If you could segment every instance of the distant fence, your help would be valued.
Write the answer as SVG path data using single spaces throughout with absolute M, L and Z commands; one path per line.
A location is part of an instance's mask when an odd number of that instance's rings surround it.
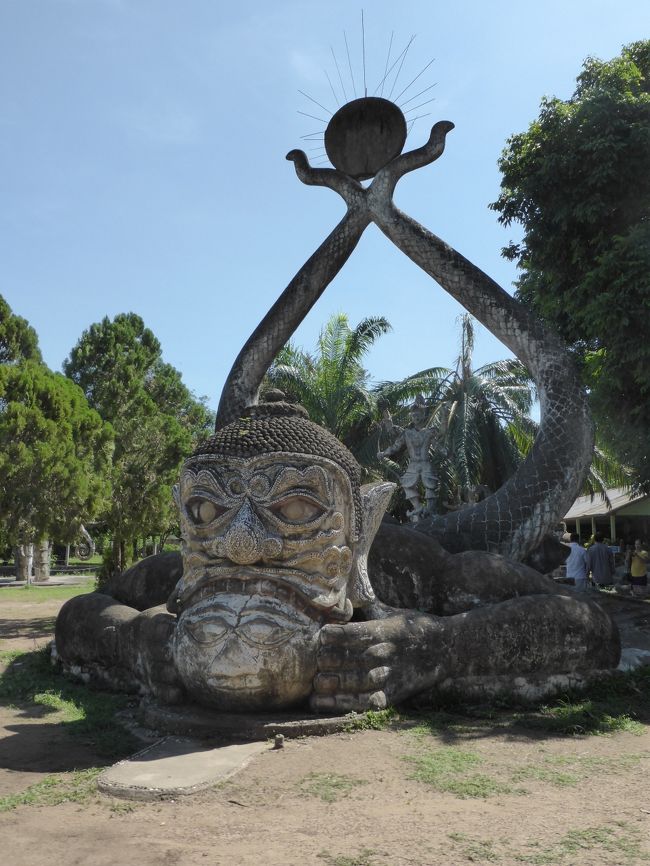
M 81 564 L 77 565 L 71 565 L 67 567 L 63 566 L 52 566 L 50 570 L 50 576 L 63 575 L 69 575 L 78 574 L 91 576 L 96 573 L 101 566 L 100 564 Z M 0 568 L 0 577 L 10 577 L 15 576 L 15 569 L 14 565 L 2 565 Z

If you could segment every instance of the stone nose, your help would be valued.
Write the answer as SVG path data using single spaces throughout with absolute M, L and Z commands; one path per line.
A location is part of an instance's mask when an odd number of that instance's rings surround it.
M 235 516 L 224 538 L 224 547 L 227 558 L 236 563 L 242 565 L 251 564 L 259 560 L 263 556 L 266 533 L 263 525 L 251 507 L 248 501 L 245 501 Z

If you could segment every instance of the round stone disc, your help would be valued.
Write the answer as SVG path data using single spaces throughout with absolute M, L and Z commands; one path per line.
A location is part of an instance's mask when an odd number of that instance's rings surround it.
M 325 131 L 324 141 L 328 159 L 337 169 L 359 180 L 369 179 L 401 152 L 406 140 L 407 130 L 405 118 L 400 109 L 388 100 L 376 97 L 364 97 L 345 104 L 333 115 Z

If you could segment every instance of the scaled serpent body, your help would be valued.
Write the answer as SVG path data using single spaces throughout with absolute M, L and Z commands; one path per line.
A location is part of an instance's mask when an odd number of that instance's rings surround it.
M 304 265 L 261 322 L 236 359 L 223 390 L 216 421 L 217 429 L 239 416 L 243 409 L 255 403 L 264 374 L 272 361 L 351 254 L 367 225 L 373 221 L 395 245 L 433 278 L 522 361 L 536 381 L 541 409 L 540 427 L 531 450 L 514 475 L 498 491 L 481 502 L 458 511 L 421 520 L 415 528 L 436 538 L 450 552 L 472 549 L 487 550 L 520 559 L 533 550 L 573 502 L 585 478 L 593 451 L 593 430 L 586 399 L 565 346 L 534 315 L 473 264 L 394 205 L 392 197 L 397 181 L 406 173 L 434 161 L 443 153 L 446 136 L 454 125 L 444 120 L 434 126 L 426 146 L 399 156 L 379 171 L 368 188 L 336 169 L 312 169 L 303 151 L 293 150 L 286 157 L 294 163 L 299 178 L 307 184 L 328 186 L 338 192 L 348 204 L 347 214 L 322 245 Z

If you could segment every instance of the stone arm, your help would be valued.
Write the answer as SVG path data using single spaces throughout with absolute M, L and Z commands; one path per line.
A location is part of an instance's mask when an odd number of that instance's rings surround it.
M 380 458 L 397 456 L 406 449 L 406 441 L 402 428 L 392 428 L 400 431 L 398 437 L 390 446 L 382 451 L 379 451 L 377 456 Z
M 611 668 L 617 665 L 620 654 L 620 642 L 615 625 L 598 605 L 563 596 L 539 595 L 514 599 L 448 617 L 437 617 L 412 611 L 396 613 L 386 619 L 327 626 L 321 630 L 318 670 L 311 699 L 312 710 L 326 712 L 381 709 L 461 677 L 510 675 L 515 661 L 518 675 L 545 676 Z
M 215 424 L 217 430 L 240 416 L 243 409 L 256 403 L 263 377 L 280 350 L 291 337 L 299 325 L 350 256 L 370 221 L 369 215 L 364 205 L 364 191 L 360 184 L 340 172 L 330 169 L 312 169 L 303 151 L 293 150 L 286 156 L 294 165 L 297 175 L 303 183 L 335 189 L 346 201 L 348 208 L 347 213 L 327 238 L 301 268 L 251 335 L 235 360 L 222 391 Z
M 111 688 L 150 694 L 167 703 L 178 703 L 183 697 L 183 691 L 171 656 L 171 640 L 176 624 L 176 618 L 160 606 L 140 612 L 104 594 L 96 592 L 71 598 L 62 608 L 57 619 L 55 634 L 56 653 L 65 670 L 81 675 Z
M 581 486 L 593 454 L 593 430 L 585 395 L 565 347 L 555 334 L 547 330 L 531 312 L 509 295 L 476 266 L 394 205 L 391 196 L 398 180 L 406 172 L 427 164 L 438 157 L 444 147 L 445 136 L 454 124 L 442 121 L 433 126 L 428 144 L 399 157 L 379 171 L 368 191 L 367 200 L 373 221 L 388 238 L 507 346 L 528 368 L 536 381 L 541 409 L 540 427 L 532 448 L 515 474 L 498 492 L 479 503 L 446 515 L 427 518 L 418 523 L 418 530 L 438 538 L 450 550 L 473 548 L 494 550 L 519 559 L 540 543 L 557 516 L 566 512 Z

